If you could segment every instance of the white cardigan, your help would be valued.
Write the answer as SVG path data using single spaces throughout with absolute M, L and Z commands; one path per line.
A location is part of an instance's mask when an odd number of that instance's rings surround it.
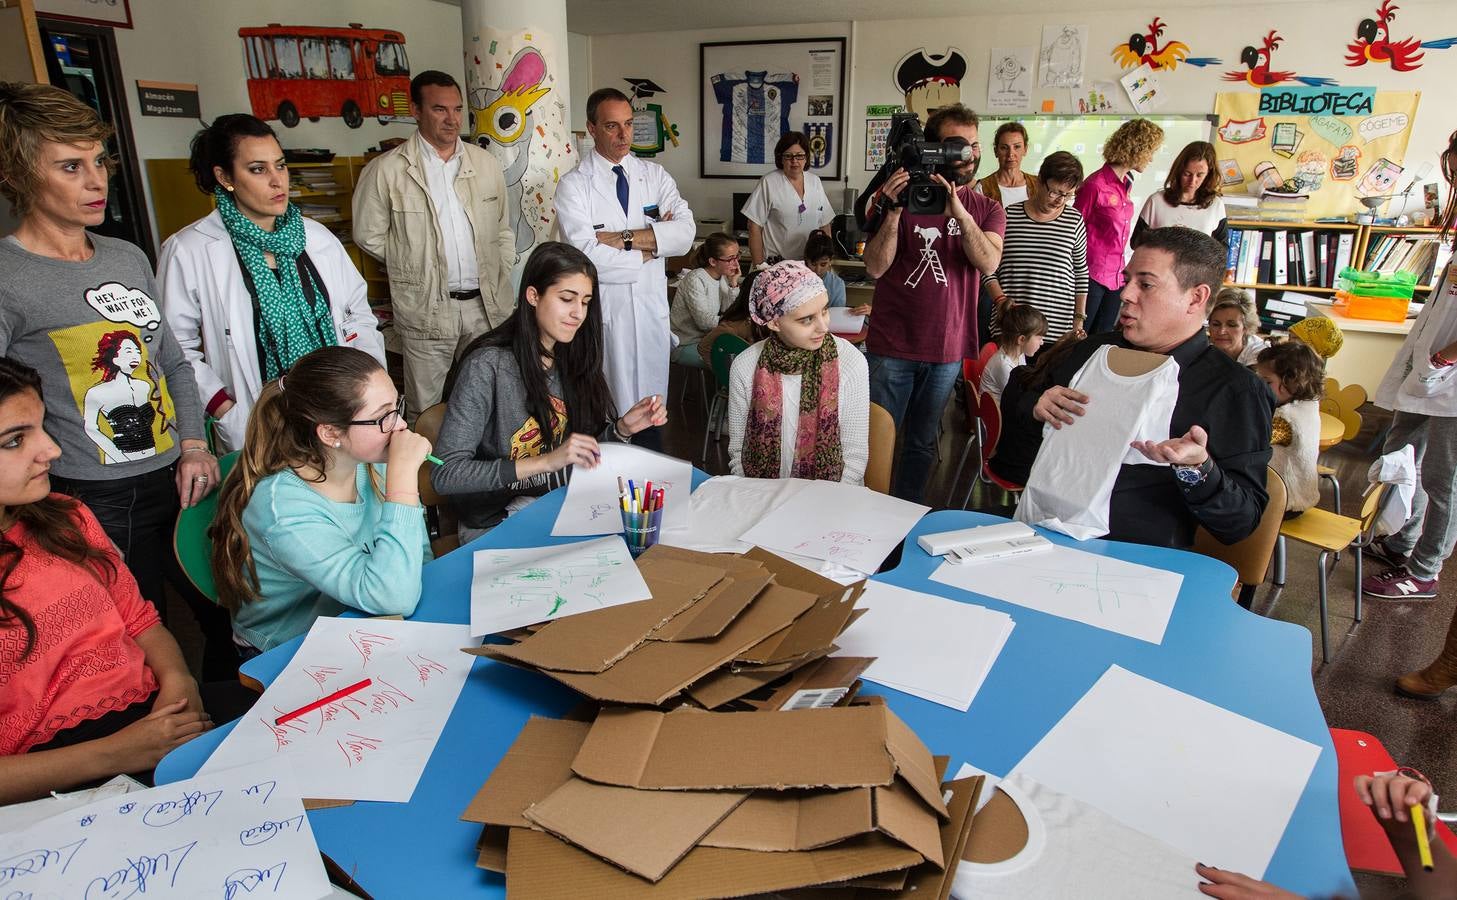
M 839 415 L 843 462 L 842 483 L 861 485 L 868 459 L 869 376 L 865 356 L 857 347 L 840 338 L 831 336 L 836 342 L 839 359 Z M 750 346 L 734 360 L 730 376 L 728 420 L 730 469 L 732 474 L 743 476 L 742 450 L 755 370 L 765 342 L 761 341 Z M 801 375 L 781 375 L 782 399 L 780 478 L 789 478 L 793 463 L 798 423 Z
M 1434 368 L 1430 362 L 1431 355 L 1457 338 L 1457 264 L 1449 263 L 1438 287 L 1431 294 L 1379 386 L 1374 399 L 1377 405 L 1395 411 L 1439 417 L 1457 417 L 1457 366 Z
M 1320 501 L 1319 480 L 1317 461 L 1319 452 L 1320 422 L 1319 400 L 1301 400 L 1288 402 L 1275 408 L 1274 415 L 1285 420 L 1291 428 L 1291 442 L 1287 445 L 1272 445 L 1271 465 L 1284 481 L 1287 493 L 1286 511 L 1302 512 L 1318 505 Z
M 249 415 L 262 386 L 252 302 L 233 245 L 217 210 L 171 236 L 163 245 L 157 274 L 163 314 L 194 370 L 202 404 L 208 408 L 221 390 L 233 398 L 234 407 L 218 420 L 217 437 L 229 451 L 242 445 Z M 338 344 L 362 349 L 384 364 L 384 347 L 378 324 L 367 302 L 366 284 L 339 240 L 326 226 L 305 217 L 306 249 L 327 290 Z

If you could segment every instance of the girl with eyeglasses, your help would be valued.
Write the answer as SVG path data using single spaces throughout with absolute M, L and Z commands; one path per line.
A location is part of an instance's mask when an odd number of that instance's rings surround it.
M 596 265 L 580 250 L 561 242 L 544 242 L 535 249 L 524 265 L 515 312 L 500 326 L 469 344 L 446 383 L 447 408 L 438 438 L 441 465 L 430 473 L 435 491 L 450 496 L 459 520 L 459 538 L 464 545 L 561 483 L 567 466 L 596 467 L 600 458 L 599 441 L 626 441 L 645 429 L 668 422 L 662 396 L 644 397 L 619 417 L 603 372 L 604 332 Z
M 212 564 L 220 603 L 232 612 L 234 639 L 245 657 L 267 650 L 307 631 L 318 616 L 336 616 L 350 607 L 373 615 L 411 615 L 420 599 L 421 567 L 431 554 L 419 496 L 418 473 L 431 449 L 430 441 L 406 428 L 403 402 L 388 374 L 370 354 L 349 347 L 326 347 L 303 356 L 281 378 L 264 385 L 253 408 L 241 455 L 222 488 L 212 535 Z
M 671 305 L 670 324 L 679 343 L 672 356 L 675 363 L 702 368 L 703 364 L 697 349 L 698 342 L 717 325 L 723 313 L 735 302 L 742 279 L 738 243 L 728 234 L 716 232 L 709 235 L 698 249 L 692 261 L 692 267 L 682 274 Z
M 835 214 L 818 176 L 810 172 L 809 141 L 803 133 L 792 131 L 782 135 L 776 145 L 774 154 L 776 170 L 762 177 L 742 209 L 748 223 L 751 264 L 756 268 L 766 262 L 773 263 L 783 259 L 800 260 L 803 256 L 806 240 L 811 232 L 819 230 L 828 234 Z

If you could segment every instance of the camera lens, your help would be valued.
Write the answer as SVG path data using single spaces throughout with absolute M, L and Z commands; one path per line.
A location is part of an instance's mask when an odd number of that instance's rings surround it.
M 914 186 L 911 191 L 910 204 L 915 209 L 927 209 L 936 206 L 940 186 L 933 184 Z

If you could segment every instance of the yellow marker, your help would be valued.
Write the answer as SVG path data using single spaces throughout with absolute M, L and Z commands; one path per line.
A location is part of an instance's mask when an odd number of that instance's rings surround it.
M 1412 805 L 1410 809 L 1411 820 L 1416 832 L 1417 845 L 1420 859 L 1424 871 L 1430 872 L 1434 870 L 1434 865 L 1428 836 L 1423 807 L 1419 805 Z

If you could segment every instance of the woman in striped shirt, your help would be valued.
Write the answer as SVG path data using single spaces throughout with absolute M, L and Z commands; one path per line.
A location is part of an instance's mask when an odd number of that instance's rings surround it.
M 1042 189 L 1028 200 L 1006 208 L 1007 228 L 1001 260 L 995 273 L 983 277 L 983 287 L 995 303 L 992 316 L 991 339 L 998 337 L 1000 313 L 1006 303 L 1027 303 L 1041 311 L 1048 321 L 1047 339 L 1050 344 L 1071 330 L 1083 335 L 1088 284 L 1087 236 L 1082 216 L 1070 203 L 1083 179 L 1082 163 L 1069 152 L 1057 151 L 1044 158 L 1038 177 Z

